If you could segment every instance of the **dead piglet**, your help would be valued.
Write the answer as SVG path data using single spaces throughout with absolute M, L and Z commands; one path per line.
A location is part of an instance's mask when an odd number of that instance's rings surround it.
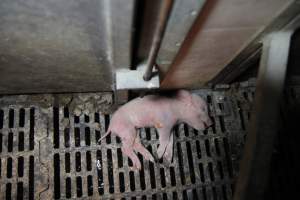
M 118 135 L 122 141 L 122 152 L 132 160 L 134 166 L 139 169 L 141 168 L 140 162 L 135 152 L 138 152 L 142 154 L 146 160 L 154 160 L 149 151 L 142 146 L 136 129 L 144 127 L 155 127 L 159 134 L 159 140 L 160 144 L 158 148 L 157 153 L 159 158 L 164 157 L 169 161 L 171 161 L 173 153 L 173 137 L 171 134 L 171 130 L 177 122 L 185 122 L 191 126 L 199 130 L 204 130 L 206 127 L 211 125 L 211 121 L 208 116 L 206 103 L 202 99 L 201 97 L 192 94 L 184 90 L 180 90 L 174 98 L 170 98 L 162 96 L 153 95 L 149 95 L 142 98 L 137 98 L 120 107 L 113 115 L 107 132 L 100 140 L 110 133 Z

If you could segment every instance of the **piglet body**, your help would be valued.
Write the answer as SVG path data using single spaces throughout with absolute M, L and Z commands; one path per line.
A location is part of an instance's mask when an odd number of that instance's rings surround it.
M 142 98 L 137 98 L 120 107 L 113 115 L 107 132 L 100 140 L 110 133 L 114 134 L 120 137 L 122 142 L 122 152 L 130 158 L 136 168 L 140 169 L 141 165 L 139 160 L 135 153 L 138 152 L 142 154 L 146 160 L 154 161 L 153 157 L 144 146 L 140 143 L 140 139 L 137 133 L 137 128 L 148 127 L 154 127 L 158 130 L 160 144 L 157 151 L 157 154 L 159 158 L 163 157 L 169 161 L 172 159 L 173 147 L 173 135 L 171 135 L 171 131 L 174 125 L 178 122 L 185 122 L 191 126 L 198 130 L 203 130 L 212 124 L 207 111 L 207 106 L 204 100 L 200 97 L 183 90 L 179 90 L 176 96 L 172 98 L 154 95 L 149 95 Z

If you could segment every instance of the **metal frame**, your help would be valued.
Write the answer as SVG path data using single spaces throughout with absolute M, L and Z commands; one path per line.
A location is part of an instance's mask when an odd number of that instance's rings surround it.
M 273 147 L 274 139 L 276 135 L 278 120 L 279 107 L 280 99 L 284 84 L 288 61 L 291 37 L 294 31 L 292 29 L 287 31 L 274 33 L 265 38 L 263 45 L 263 49 L 257 82 L 256 93 L 254 103 L 254 107 L 252 111 L 251 120 L 248 129 L 248 133 L 239 175 L 236 185 L 234 197 L 234 200 L 264 199 L 265 186 L 267 181 Z

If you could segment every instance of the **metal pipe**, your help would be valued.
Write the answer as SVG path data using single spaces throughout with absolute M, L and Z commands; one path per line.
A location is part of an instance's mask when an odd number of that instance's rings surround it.
M 149 81 L 151 79 L 153 67 L 155 63 L 156 58 L 160 47 L 163 36 L 167 23 L 170 12 L 172 7 L 173 1 L 174 0 L 163 0 L 162 6 L 159 14 L 159 18 L 158 23 L 155 30 L 151 47 L 148 58 L 146 64 L 146 69 L 143 78 L 145 81 Z

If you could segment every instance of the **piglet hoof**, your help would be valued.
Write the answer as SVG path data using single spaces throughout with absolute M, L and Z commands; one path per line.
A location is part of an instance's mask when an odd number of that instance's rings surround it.
M 133 166 L 129 168 L 131 169 L 129 170 L 133 170 L 133 171 L 137 170 L 141 170 L 141 164 L 139 160 L 135 160 L 134 162 L 131 158 Z
M 166 159 L 165 158 L 164 156 L 163 158 L 162 158 L 157 161 L 159 164 L 160 165 L 161 165 L 167 168 L 171 166 L 169 165 L 173 164 Z
M 139 160 L 137 163 L 134 163 L 134 168 L 138 170 L 141 170 L 141 164 Z
M 157 150 L 157 155 L 158 159 L 161 159 L 163 156 L 165 152 L 166 148 L 161 145 L 160 145 Z
M 169 154 L 167 153 L 169 152 L 165 152 L 164 156 L 163 156 L 166 161 L 170 164 L 172 164 L 172 153 L 171 155 Z
M 165 159 L 164 162 L 164 166 L 166 167 L 170 167 L 172 164 L 173 163 Z
M 133 166 L 129 168 L 132 172 L 133 171 L 141 170 L 141 165 L 140 165 L 137 163 L 134 164 L 133 162 Z
M 150 161 L 154 163 L 155 161 L 155 160 L 151 154 L 150 155 L 144 156 L 145 160 L 146 160 Z

